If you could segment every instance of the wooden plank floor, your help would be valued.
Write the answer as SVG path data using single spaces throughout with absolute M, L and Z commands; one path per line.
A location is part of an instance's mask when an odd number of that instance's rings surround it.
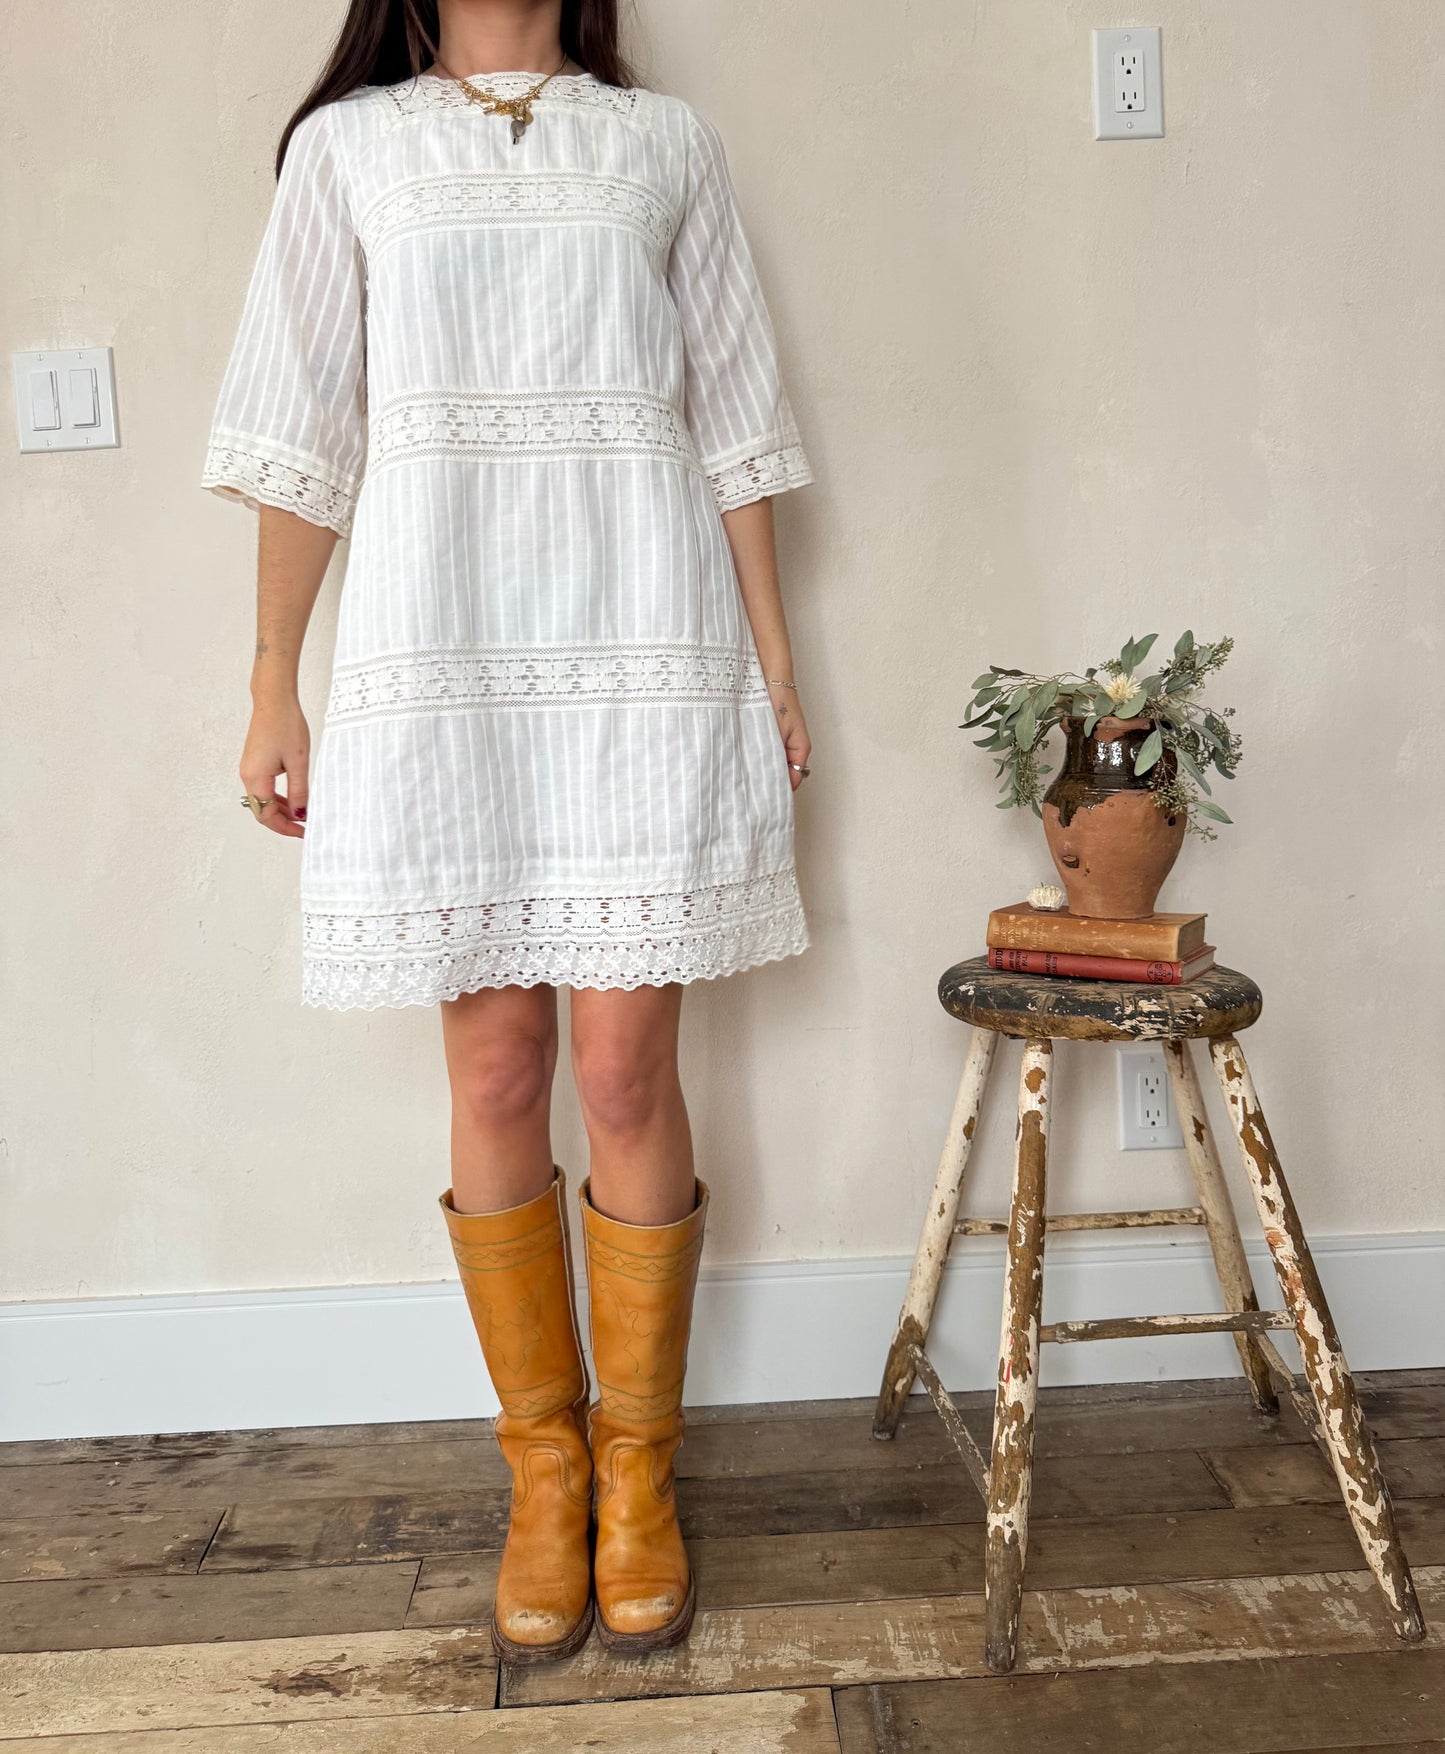
M 0 1754 L 434 1754 L 594 1750 L 601 1754 L 1076 1754 L 1445 1753 L 1445 1562 L 1445 1370 L 1363 1378 L 1365 1396 L 1432 1632 L 1425 1646 L 1405 1650 L 1394 1638 L 1324 1464 L 1293 1416 L 1262 1420 L 1234 1382 L 1044 1391 L 1019 1668 L 1010 1678 L 988 1676 L 982 1662 L 982 1526 L 978 1500 L 925 1400 L 915 1399 L 896 1443 L 874 1442 L 865 1401 L 698 1411 L 681 1455 L 679 1497 L 700 1586 L 697 1624 L 686 1648 L 634 1663 L 606 1656 L 594 1640 L 566 1664 L 499 1671 L 486 1630 L 507 1504 L 506 1479 L 486 1422 L 88 1440 L 0 1446 Z M 959 1405 L 977 1434 L 987 1427 L 988 1399 L 965 1395 Z

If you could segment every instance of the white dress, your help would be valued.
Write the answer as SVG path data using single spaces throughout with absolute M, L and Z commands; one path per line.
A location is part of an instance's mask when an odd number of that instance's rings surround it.
M 794 876 L 792 787 L 719 513 L 810 481 L 717 133 L 683 101 L 582 76 L 553 79 L 522 139 L 441 77 L 363 89 L 308 116 L 291 142 L 216 415 L 203 482 L 248 504 L 278 506 L 352 537 L 325 728 L 315 755 L 302 863 L 304 999 L 337 1008 L 430 1003 L 508 983 L 626 988 L 716 976 L 804 949 L 808 935 Z M 505 73 L 483 83 L 515 97 L 539 76 Z

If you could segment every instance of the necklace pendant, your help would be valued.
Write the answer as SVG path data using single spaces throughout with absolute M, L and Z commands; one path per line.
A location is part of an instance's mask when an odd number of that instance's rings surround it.
M 513 112 L 511 131 L 511 136 L 513 145 L 519 144 L 532 119 L 531 107 L 529 103 L 525 103 Z

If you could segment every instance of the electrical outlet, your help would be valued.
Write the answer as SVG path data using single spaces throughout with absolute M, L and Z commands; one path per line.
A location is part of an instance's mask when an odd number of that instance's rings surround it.
M 1119 1147 L 1124 1150 L 1182 1148 L 1184 1142 L 1175 1111 L 1163 1049 L 1150 1043 L 1132 1043 L 1118 1046 Z
M 1118 51 L 1114 56 L 1113 73 L 1114 110 L 1116 114 L 1130 114 L 1144 109 L 1144 68 L 1142 54 L 1136 48 Z
M 1159 27 L 1138 27 L 1095 29 L 1092 34 L 1094 57 L 1093 82 L 1096 140 L 1159 138 L 1164 134 L 1162 105 L 1161 34 Z

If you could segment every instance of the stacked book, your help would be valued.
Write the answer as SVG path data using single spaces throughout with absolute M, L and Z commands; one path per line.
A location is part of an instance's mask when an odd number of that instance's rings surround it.
M 994 910 L 988 918 L 987 963 L 993 969 L 1032 974 L 1163 985 L 1182 985 L 1214 965 L 1214 946 L 1204 943 L 1205 914 L 1156 913 L 1137 921 L 1087 918 L 1064 911 L 1041 911 L 1025 901 Z

